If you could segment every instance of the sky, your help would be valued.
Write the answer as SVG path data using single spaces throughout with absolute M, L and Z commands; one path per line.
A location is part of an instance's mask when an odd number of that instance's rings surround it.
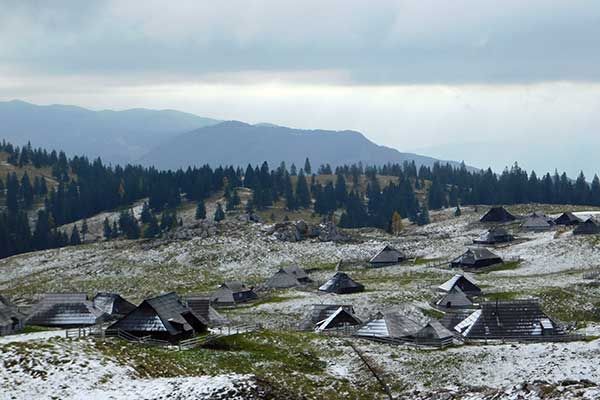
M 139 107 L 181 110 L 212 118 L 274 123 L 299 128 L 356 129 L 378 144 L 448 159 L 465 160 L 467 164 L 499 170 L 518 161 L 521 166 L 538 171 L 566 170 L 572 176 L 583 170 L 588 177 L 600 171 L 593 149 L 600 146 L 600 1 L 483 0 L 345 1 L 228 0 L 219 2 L 190 0 L 173 1 L 137 0 L 54 1 L 0 0 L 0 100 L 19 99 L 39 104 L 72 104 L 95 109 L 123 109 Z

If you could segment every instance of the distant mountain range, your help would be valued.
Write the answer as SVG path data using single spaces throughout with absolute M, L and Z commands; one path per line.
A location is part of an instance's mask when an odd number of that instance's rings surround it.
M 366 165 L 381 165 L 387 163 L 400 163 L 413 160 L 419 165 L 432 165 L 437 159 L 410 153 L 402 153 L 394 149 L 373 143 L 360 133 L 355 131 L 301 130 L 267 124 L 252 125 L 237 121 L 229 121 L 205 127 L 179 135 L 150 152 L 141 159 L 142 164 L 172 169 L 205 163 L 213 165 L 255 165 L 266 161 L 273 167 L 284 161 L 289 165 L 294 162 L 298 167 L 303 166 L 305 158 L 309 158 L 313 166 L 329 163 L 334 166 L 361 162 Z
M 220 122 L 215 120 L 172 110 L 163 110 L 133 109 L 122 111 L 94 111 L 74 106 L 57 105 L 41 106 L 15 100 L 7 102 L 0 102 L 0 138 L 4 138 L 14 144 L 22 145 L 30 141 L 36 147 L 63 150 L 72 155 L 84 154 L 90 157 L 100 156 L 105 161 L 116 163 L 130 162 L 140 158 L 156 146 L 180 133 Z
M 375 144 L 357 131 L 300 130 L 264 123 L 252 125 L 236 121 L 222 121 L 171 110 L 134 109 L 122 111 L 94 111 L 78 107 L 61 105 L 40 106 L 20 101 L 0 102 L 0 137 L 20 146 L 30 141 L 36 147 L 64 150 L 71 155 L 84 154 L 90 157 L 100 156 L 105 161 L 115 163 L 137 162 L 162 168 L 176 168 L 194 165 L 255 165 L 266 161 L 272 166 L 278 165 L 281 161 L 301 167 L 308 156 L 314 167 L 327 163 L 333 166 L 361 162 L 367 165 L 376 165 L 414 161 L 418 165 L 432 165 L 437 159 L 410 153 L 403 153 L 391 148 Z

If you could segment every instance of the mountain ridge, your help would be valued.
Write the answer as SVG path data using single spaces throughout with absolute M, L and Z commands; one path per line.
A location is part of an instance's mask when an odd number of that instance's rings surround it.
M 380 165 L 414 160 L 417 166 L 423 165 L 430 166 L 438 162 L 459 166 L 460 162 L 440 160 L 430 157 L 412 153 L 404 153 L 392 148 L 374 143 L 367 138 L 360 132 L 352 130 L 343 130 L 339 131 L 316 129 L 299 129 L 261 123 L 254 125 L 239 121 L 231 120 L 198 129 L 178 135 L 168 142 L 154 149 L 138 160 L 142 165 L 153 165 L 159 168 L 174 169 L 206 164 L 215 165 L 235 165 L 244 167 L 248 164 L 256 165 L 266 161 L 271 165 L 277 165 L 282 161 L 302 166 L 307 156 L 313 165 L 329 164 L 335 166 L 361 162 L 365 165 Z

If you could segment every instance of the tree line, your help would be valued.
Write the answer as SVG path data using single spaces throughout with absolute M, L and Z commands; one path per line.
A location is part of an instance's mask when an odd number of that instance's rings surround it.
M 576 204 L 600 206 L 600 181 L 596 175 L 589 184 L 582 172 L 573 182 L 565 173 L 544 174 L 540 179 L 535 172 L 528 173 L 516 164 L 499 174 L 486 170 L 469 169 L 463 164 L 458 167 L 441 163 L 417 168 L 414 162 L 369 166 L 358 164 L 338 166 L 334 169 L 328 164 L 320 165 L 314 174 L 309 158 L 300 169 L 292 164 L 289 170 L 284 162 L 272 170 L 266 162 L 244 168 L 230 166 L 213 168 L 209 165 L 164 171 L 137 165 L 115 166 L 105 165 L 100 158 L 90 160 L 84 156 L 67 157 L 64 152 L 35 149 L 29 144 L 20 148 L 4 141 L 0 145 L 0 150 L 8 154 L 8 162 L 16 166 L 48 167 L 52 175 L 52 184 L 44 177 L 31 178 L 25 172 L 20 179 L 13 172 L 0 182 L 0 196 L 4 197 L 5 206 L 0 214 L 0 257 L 80 243 L 87 232 L 87 226 L 74 226 L 69 234 L 58 228 L 63 225 L 90 217 L 104 211 L 121 209 L 118 220 L 104 222 L 104 236 L 108 239 L 120 236 L 131 238 L 154 237 L 181 224 L 176 211 L 184 195 L 188 200 L 197 202 L 196 216 L 200 219 L 207 218 L 204 201 L 210 195 L 221 191 L 225 193 L 225 211 L 220 204 L 213 218 L 221 221 L 227 212 L 241 205 L 237 187 L 244 187 L 252 190 L 252 198 L 244 205 L 247 213 L 267 209 L 277 202 L 282 202 L 287 210 L 309 209 L 326 219 L 333 220 L 335 215 L 340 226 L 348 228 L 375 227 L 393 232 L 398 230 L 403 218 L 408 218 L 416 224 L 429 223 L 429 210 L 473 204 L 512 204 L 533 202 L 559 204 Z M 131 204 L 144 198 L 148 198 L 138 218 L 130 209 Z M 35 214 L 34 203 L 42 205 Z

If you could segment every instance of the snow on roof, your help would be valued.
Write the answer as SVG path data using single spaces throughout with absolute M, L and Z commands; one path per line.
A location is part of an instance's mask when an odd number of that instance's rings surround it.
M 482 310 L 477 310 L 471 314 L 464 320 L 455 326 L 454 329 L 455 330 L 460 333 L 464 336 L 467 336 L 477 320 L 478 320 L 482 313 Z
M 438 287 L 438 289 L 442 291 L 449 292 L 456 284 L 461 278 L 465 279 L 474 285 L 475 285 L 475 282 L 467 277 L 466 275 L 460 274 L 456 274 L 450 279 Z
M 358 330 L 355 334 L 356 336 L 369 337 L 391 337 L 385 320 L 382 316 L 382 318 L 373 320 L 370 321 Z

